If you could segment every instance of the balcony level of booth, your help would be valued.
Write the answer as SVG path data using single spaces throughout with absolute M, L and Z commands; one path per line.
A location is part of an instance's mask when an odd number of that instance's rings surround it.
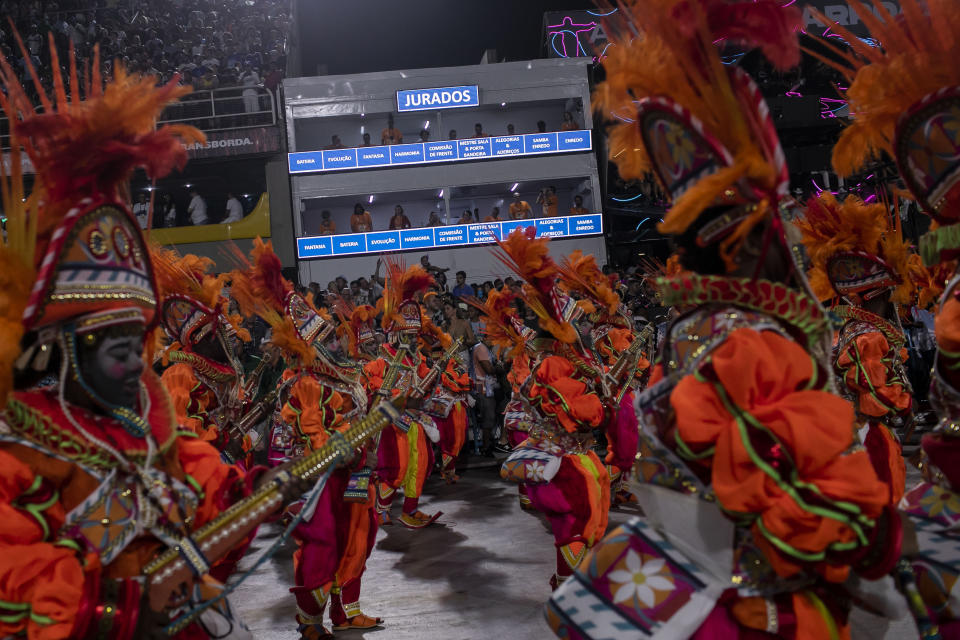
M 534 225 L 538 234 L 558 238 L 558 244 L 588 250 L 605 259 L 598 180 L 593 143 L 588 74 L 589 58 L 528 61 L 284 80 L 284 92 L 295 247 L 302 281 L 327 281 L 322 273 L 332 266 L 326 258 L 336 258 L 337 273 L 366 275 L 383 251 L 446 250 L 442 260 L 452 267 L 490 271 L 489 244 L 515 226 Z M 518 224 L 509 210 L 515 190 L 530 207 L 529 222 Z M 350 216 L 358 206 L 370 213 L 371 226 L 357 231 Z M 408 218 L 412 229 L 391 228 L 397 209 Z M 552 188 L 559 203 L 549 207 L 542 194 Z M 483 225 L 496 207 L 502 214 L 489 228 Z M 464 224 L 467 209 L 480 217 Z

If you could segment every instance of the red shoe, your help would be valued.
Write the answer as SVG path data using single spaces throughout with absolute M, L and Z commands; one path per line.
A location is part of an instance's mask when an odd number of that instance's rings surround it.
M 435 522 L 442 514 L 442 512 L 438 512 L 431 516 L 424 513 L 419 510 L 412 514 L 402 513 L 399 522 L 404 526 L 411 529 L 421 529 Z

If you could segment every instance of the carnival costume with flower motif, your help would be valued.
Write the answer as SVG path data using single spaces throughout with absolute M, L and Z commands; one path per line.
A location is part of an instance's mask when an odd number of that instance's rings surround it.
M 884 576 L 899 557 L 901 522 L 889 502 L 889 490 L 875 475 L 868 455 L 856 440 L 854 408 L 835 394 L 828 358 L 832 335 L 826 314 L 814 297 L 776 282 L 736 276 L 745 242 L 762 237 L 763 252 L 776 251 L 789 259 L 787 193 L 788 173 L 770 115 L 755 85 L 742 70 L 722 64 L 715 43 L 727 39 L 757 43 L 779 68 L 792 66 L 800 58 L 795 35 L 801 13 L 778 2 L 638 0 L 621 4 L 624 23 L 607 25 L 614 42 L 605 61 L 606 81 L 597 88 L 595 106 L 630 120 L 611 131 L 611 155 L 624 179 L 638 178 L 652 169 L 674 202 L 660 230 L 681 236 L 688 250 L 716 256 L 713 264 L 700 255 L 680 256 L 688 267 L 719 275 L 692 274 L 661 282 L 664 305 L 682 304 L 688 310 L 670 325 L 648 386 L 638 395 L 636 409 L 641 428 L 635 490 L 646 514 L 611 532 L 584 560 L 577 572 L 550 600 L 546 618 L 560 637 L 575 639 L 637 636 L 652 638 L 777 637 L 803 639 L 848 637 L 843 583 L 853 570 L 867 577 Z M 804 273 L 793 265 L 793 276 L 800 281 Z
M 313 305 L 312 300 L 298 295 L 281 273 L 281 264 L 270 243 L 255 239 L 251 264 L 232 273 L 232 294 L 245 313 L 258 315 L 272 328 L 271 343 L 282 351 L 287 367 L 282 376 L 277 402 L 279 407 L 270 438 L 270 457 L 272 464 L 303 456 L 322 447 L 336 430 L 342 432 L 366 412 L 367 399 L 361 383 L 359 365 L 338 360 L 323 345 L 334 329 L 331 318 Z M 296 595 L 297 619 L 304 638 L 324 637 L 323 617 L 327 601 L 332 598 L 331 618 L 336 628 L 371 628 L 382 621 L 361 614 L 358 602 L 362 574 L 376 534 L 376 522 L 371 508 L 374 498 L 369 482 L 371 469 L 366 463 L 366 446 L 356 452 L 353 468 L 345 466 L 332 471 L 311 513 L 306 515 L 293 534 L 299 546 L 294 555 L 295 585 L 289 590 Z M 289 510 L 298 513 L 305 505 L 297 503 Z
M 417 264 L 406 269 L 401 261 L 387 261 L 384 296 L 378 302 L 378 311 L 382 312 L 381 325 L 387 335 L 387 342 L 381 345 L 378 357 L 363 366 L 366 389 L 371 404 L 379 399 L 412 394 L 421 398 L 428 396 L 433 388 L 423 388 L 431 371 L 419 349 L 418 340 L 422 326 L 422 309 L 416 298 L 433 283 L 433 278 Z M 377 510 L 381 525 L 391 523 L 390 510 L 397 491 L 403 490 L 404 498 L 400 523 L 409 528 L 423 528 L 434 522 L 441 514 L 429 515 L 417 509 L 425 481 L 433 466 L 433 450 L 431 444 L 439 442 L 440 433 L 432 417 L 408 403 L 400 424 L 394 424 L 382 432 L 377 453 Z
M 888 293 L 892 304 L 913 303 L 914 280 L 924 273 L 918 256 L 911 254 L 901 238 L 899 229 L 892 228 L 885 205 L 865 204 L 853 195 L 841 203 L 828 191 L 809 201 L 803 220 L 797 220 L 811 264 L 808 274 L 813 292 L 824 302 L 840 297 L 846 302 L 833 307 L 832 312 L 843 320 L 834 348 L 833 358 L 834 370 L 840 382 L 841 395 L 853 403 L 861 427 L 860 436 L 866 447 L 879 477 L 891 487 L 891 503 L 896 505 L 903 496 L 907 470 L 894 428 L 902 427 L 912 408 L 912 392 L 904 366 L 907 355 L 904 336 L 895 306 L 890 306 L 890 320 L 862 307 L 872 301 L 884 301 Z
M 594 451 L 594 430 L 604 426 L 611 412 L 604 405 L 598 386 L 604 374 L 603 364 L 592 351 L 584 347 L 572 322 L 583 309 L 557 287 L 559 271 L 548 252 L 548 239 L 535 239 L 533 227 L 516 230 L 499 243 L 500 250 L 494 255 L 524 281 L 521 296 L 537 316 L 540 332 L 531 342 L 530 372 L 515 397 L 529 426 L 526 439 L 508 456 L 501 469 L 503 479 L 524 483 L 533 507 L 542 512 L 550 522 L 556 549 L 556 572 L 549 581 L 554 588 L 568 577 L 584 555 L 605 533 L 610 502 L 610 479 L 605 467 Z
M 132 638 L 142 612 L 143 568 L 167 547 L 192 548 L 191 533 L 248 491 L 242 471 L 221 463 L 218 452 L 206 442 L 178 431 L 174 411 L 157 377 L 147 369 L 137 382 L 140 395 L 133 408 L 107 403 L 86 379 L 80 359 L 106 335 L 138 336 L 154 323 L 159 299 L 144 237 L 121 195 L 134 168 L 143 167 L 151 177 L 161 177 L 187 160 L 183 141 L 203 140 L 192 127 L 154 127 L 164 106 L 188 91 L 173 81 L 157 88 L 153 77 L 130 76 L 119 66 L 104 87 L 96 53 L 82 99 L 75 59 L 70 55 L 69 100 L 53 47 L 54 101 L 36 84 L 43 108 L 36 111 L 6 60 L 0 57 L 0 104 L 11 124 L 10 176 L 2 176 L 4 213 L 8 216 L 5 242 L 0 245 L 0 343 L 0 397 L 5 405 L 0 421 L 0 635 L 43 640 L 93 637 Z M 202 557 L 184 553 L 200 578 L 186 599 L 208 596 L 223 576 Z M 26 152 L 36 171 L 33 193 L 24 200 L 21 153 Z M 175 637 L 205 639 L 207 627 L 193 622 Z M 34 386 L 28 381 L 50 373 L 57 379 L 52 385 Z M 82 394 L 83 406 L 70 401 Z M 178 606 L 164 610 L 175 616 Z
M 607 440 L 607 455 L 605 459 L 612 486 L 611 492 L 615 504 L 636 500 L 625 486 L 633 464 L 638 444 L 636 422 L 633 405 L 635 391 L 643 388 L 650 373 L 649 329 L 640 336 L 635 333 L 632 322 L 618 295 L 610 285 L 610 281 L 597 266 L 593 255 L 585 255 L 579 249 L 560 262 L 560 283 L 569 292 L 577 294 L 591 324 L 589 344 L 604 364 L 604 375 L 601 386 L 605 400 L 617 407 L 604 430 Z
M 160 294 L 160 320 L 169 342 L 163 352 L 163 361 L 175 363 L 163 372 L 161 379 L 171 398 L 178 423 L 212 444 L 220 451 L 226 462 L 241 462 L 243 466 L 251 466 L 253 441 L 250 434 L 234 432 L 251 403 L 259 379 L 245 380 L 242 366 L 236 354 L 236 340 L 250 341 L 249 332 L 239 326 L 242 318 L 228 315 L 228 301 L 222 294 L 225 276 L 215 277 L 209 274 L 213 261 L 189 254 L 182 256 L 174 251 L 152 247 L 151 256 Z
M 852 113 L 857 113 L 833 149 L 833 169 L 845 176 L 868 167 L 868 163 L 884 154 L 895 160 L 904 182 L 922 210 L 933 218 L 932 229 L 919 240 L 920 255 L 926 265 L 948 264 L 960 256 L 960 138 L 960 68 L 955 62 L 960 54 L 960 14 L 951 0 L 902 0 L 900 14 L 893 17 L 882 3 L 851 2 L 871 36 L 883 44 L 879 49 L 870 47 L 842 26 L 830 25 L 851 47 L 841 53 L 832 42 L 820 42 L 832 55 L 823 60 L 846 75 L 850 86 L 845 92 Z M 908 491 L 901 506 L 915 517 L 920 557 L 912 559 L 920 590 L 945 635 L 960 633 L 960 601 L 952 588 L 960 578 L 960 558 L 955 552 L 957 536 L 951 532 L 960 516 L 957 493 L 960 489 L 960 343 L 960 280 L 955 273 L 945 287 L 934 325 L 938 350 L 929 396 L 941 419 L 935 430 L 922 439 L 924 483 Z M 826 25 L 832 22 L 818 15 Z

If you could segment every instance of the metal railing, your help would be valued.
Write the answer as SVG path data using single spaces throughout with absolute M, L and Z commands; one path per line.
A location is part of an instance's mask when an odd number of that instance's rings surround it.
M 226 130 L 277 125 L 278 115 L 274 93 L 262 86 L 254 87 L 227 87 L 210 90 L 195 91 L 185 96 L 178 102 L 167 107 L 158 120 L 159 124 L 186 124 L 196 127 L 206 133 Z M 10 149 L 10 135 L 9 122 L 6 117 L 0 117 L 0 147 L 4 152 Z
M 199 90 L 186 95 L 178 102 L 167 107 L 159 119 L 159 124 L 169 124 L 174 123 L 191 125 L 205 132 L 212 132 L 230 129 L 275 125 L 278 117 L 274 93 L 261 86 L 254 87 L 227 87 L 210 90 Z

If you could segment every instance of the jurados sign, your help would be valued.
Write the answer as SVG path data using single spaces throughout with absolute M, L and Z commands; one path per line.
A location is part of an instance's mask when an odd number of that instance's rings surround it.
M 479 106 L 479 95 L 478 86 L 474 85 L 453 87 L 404 90 L 397 91 L 397 112 L 431 110 Z

